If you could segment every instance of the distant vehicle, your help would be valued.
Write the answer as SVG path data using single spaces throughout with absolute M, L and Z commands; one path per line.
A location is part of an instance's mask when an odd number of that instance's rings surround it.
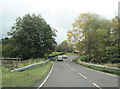
M 67 55 L 63 55 L 63 59 L 67 59 L 68 58 Z
M 79 51 L 78 50 L 74 50 L 74 53 L 79 53 Z
M 60 55 L 58 55 L 58 57 L 57 61 L 63 61 L 63 57 Z

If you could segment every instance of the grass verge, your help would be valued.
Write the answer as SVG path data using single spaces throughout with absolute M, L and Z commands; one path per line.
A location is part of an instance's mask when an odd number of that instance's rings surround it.
M 40 67 L 39 65 L 39 67 L 35 67 L 31 69 L 29 69 L 25 71 L 12 73 L 8 72 L 6 68 L 6 71 L 3 67 L 2 72 L 2 86 L 5 87 L 32 87 L 46 76 L 51 68 L 51 67 L 53 63 L 54 62 L 50 62 L 45 65 Z
M 78 54 L 76 53 L 67 53 L 63 55 L 72 56 L 78 56 Z
M 48 55 L 48 56 L 52 56 L 57 55 L 63 53 L 61 52 L 51 52 L 53 53 Z
M 112 70 L 99 67 L 97 67 L 90 65 L 84 64 L 79 60 L 76 61 L 76 63 L 74 58 L 73 61 L 74 62 L 77 64 L 81 65 L 85 67 L 99 71 L 112 74 L 117 75 L 119 75 L 120 77 L 120 71 Z

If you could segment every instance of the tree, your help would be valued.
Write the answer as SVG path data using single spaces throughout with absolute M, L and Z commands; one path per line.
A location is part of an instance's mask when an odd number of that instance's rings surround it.
M 111 47 L 110 48 L 112 56 L 112 58 L 111 62 L 114 63 L 120 63 L 120 54 L 119 56 L 120 44 L 119 46 L 120 42 L 120 18 L 117 16 L 115 16 L 111 21 L 111 37 L 110 42 L 111 46 L 110 44 Z
M 50 51 L 52 51 L 56 43 L 55 40 L 54 36 L 55 37 L 56 35 L 55 30 L 50 27 L 42 17 L 41 15 L 36 16 L 35 14 L 29 15 L 31 14 L 28 14 L 26 15 L 22 18 L 20 18 L 20 17 L 16 19 L 16 22 L 14 26 L 12 27 L 10 32 L 8 32 L 8 35 L 10 35 L 12 40 L 12 43 L 9 44 L 15 47 L 11 50 L 11 53 L 13 53 L 13 50 L 16 54 L 17 52 L 16 57 L 20 57 L 26 59 L 30 58 L 43 57 L 45 53 L 46 54 L 49 54 Z M 13 56 L 13 54 L 10 55 Z M 4 52 L 3 53 L 4 55 Z
M 9 38 L 7 37 L 3 38 L 5 39 L 1 39 L 2 45 L 6 45 L 8 42 Z
M 119 34 L 118 36 L 117 32 L 118 34 L 118 30 L 117 26 L 118 24 L 117 20 L 120 19 L 117 17 L 111 20 L 108 20 L 99 16 L 99 15 L 88 13 L 82 13 L 84 14 L 80 14 L 80 15 L 72 25 L 73 29 L 68 31 L 68 40 L 69 44 L 73 45 L 74 46 L 82 53 L 86 56 L 87 60 L 87 61 L 97 63 L 102 63 L 111 62 L 115 59 L 116 62 L 116 59 L 118 63 L 118 53 L 117 48 L 119 48 L 118 45 Z

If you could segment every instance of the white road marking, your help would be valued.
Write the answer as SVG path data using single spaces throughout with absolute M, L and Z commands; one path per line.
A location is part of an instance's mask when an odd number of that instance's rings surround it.
M 69 65 L 68 67 L 70 68 Z
M 67 65 L 67 63 L 65 63 L 71 70 L 75 71 L 77 71 Z M 78 72 L 79 75 L 86 79 L 88 79 L 86 77 L 79 73 Z
M 80 73 L 79 72 L 77 73 L 85 79 L 87 79 L 87 77 L 86 77 Z M 98 84 L 93 83 L 92 82 L 93 85 L 100 89 L 103 89 L 101 88 L 97 85 Z M 67 65 L 66 61 L 65 64 L 66 65 L 72 70 L 77 72 L 77 71 Z
M 86 79 L 88 79 L 80 73 L 78 73 L 79 75 Z
M 53 64 L 51 69 L 45 80 L 43 81 L 37 89 L 41 88 L 45 82 L 46 82 L 50 75 L 52 71 L 55 63 L 54 61 L 54 64 Z
M 67 66 L 67 67 L 71 68 L 66 64 L 68 63 L 64 62 Z
M 70 68 L 68 65 L 66 66 Z
M 77 70 L 74 70 L 72 67 L 71 70 L 75 71 Z
M 99 88 L 100 89 L 101 89 L 97 84 L 93 83 L 93 85 Z

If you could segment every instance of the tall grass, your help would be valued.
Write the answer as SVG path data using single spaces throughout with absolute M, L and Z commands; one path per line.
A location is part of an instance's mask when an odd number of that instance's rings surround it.
M 38 66 L 31 69 L 26 70 L 21 72 L 18 72 L 10 73 L 8 69 L 3 67 L 2 70 L 2 86 L 5 87 L 33 87 L 34 85 L 45 77 L 49 71 L 53 63 L 54 62 L 50 62 L 45 65 L 43 66 Z
M 83 64 L 80 60 L 75 61 L 75 59 L 73 59 L 73 63 L 74 62 L 85 67 L 99 71 L 107 73 L 110 73 L 115 75 L 119 75 L 120 77 L 120 71 L 108 69 L 103 68 L 99 67 L 96 66 L 96 67 L 92 65 Z

